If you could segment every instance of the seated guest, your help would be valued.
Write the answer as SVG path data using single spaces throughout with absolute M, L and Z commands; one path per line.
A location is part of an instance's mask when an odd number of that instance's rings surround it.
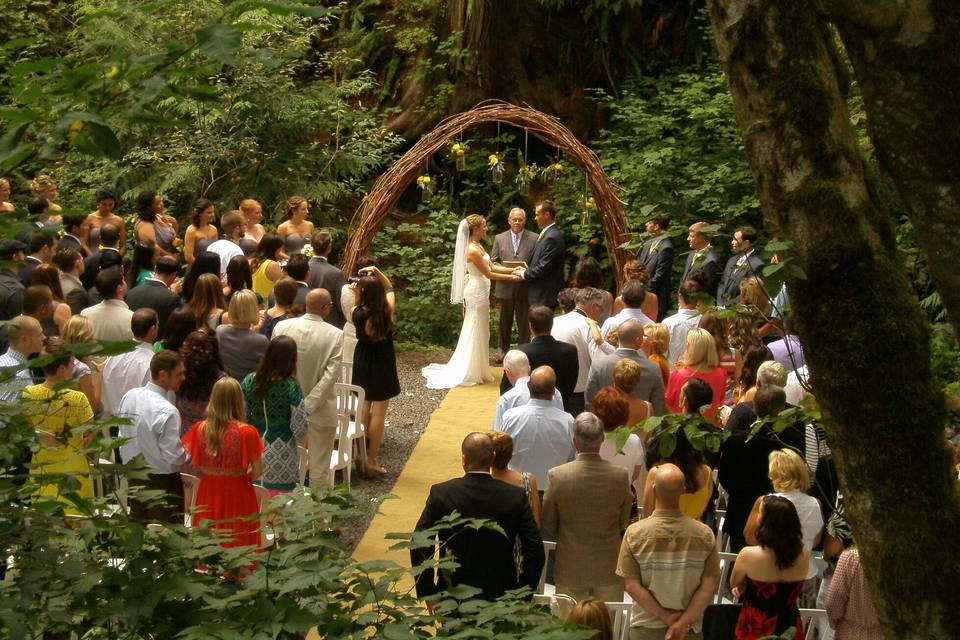
M 220 357 L 217 339 L 214 335 L 206 331 L 192 330 L 178 348 L 183 356 L 185 368 L 185 378 L 177 394 L 175 404 L 179 412 L 181 421 L 181 436 L 185 435 L 195 423 L 206 418 L 206 410 L 214 384 L 222 377 L 226 377 Z
M 220 278 L 213 274 L 204 274 L 197 280 L 189 306 L 192 310 L 199 326 L 203 326 L 214 331 L 224 320 L 226 305 L 223 296 Z
M 119 267 L 112 267 L 99 272 L 96 277 L 96 288 L 103 301 L 82 310 L 81 315 L 89 318 L 94 326 L 97 340 L 116 341 L 132 340 L 136 337 L 131 331 L 131 322 L 134 312 L 129 309 L 124 299 L 127 289 L 122 272 Z
M 799 406 L 804 398 L 811 394 L 810 391 L 811 386 L 809 370 L 807 365 L 803 365 L 788 374 L 787 382 L 784 387 L 786 396 L 786 400 L 790 405 Z
M 577 289 L 573 288 L 564 288 L 557 295 L 558 312 L 563 316 L 573 311 L 575 307 Z
M 830 625 L 835 631 L 835 640 L 883 640 L 883 634 L 860 561 L 859 551 L 855 546 L 842 552 L 838 562 L 826 597 L 825 606 Z
M 30 285 L 23 291 L 22 306 L 23 314 L 33 317 L 40 322 L 47 337 L 54 337 L 59 336 L 63 327 L 72 315 L 69 306 L 55 301 L 48 285 Z
M 802 541 L 801 524 L 793 504 L 786 498 L 774 494 L 763 498 L 759 511 L 756 533 L 757 546 L 744 547 L 738 554 L 731 575 L 731 586 L 734 596 L 741 599 L 742 605 L 735 634 L 736 640 L 757 640 L 771 636 L 781 637 L 789 628 L 794 627 L 793 639 L 799 640 L 805 637 L 798 607 L 799 598 L 809 563 L 809 553 Z
M 130 484 L 164 492 L 159 504 L 139 499 L 135 493 L 131 500 L 131 515 L 134 519 L 178 523 L 183 523 L 184 492 L 179 469 L 186 461 L 186 454 L 180 440 L 181 425 L 179 411 L 166 397 L 177 392 L 184 378 L 184 367 L 181 355 L 167 350 L 153 354 L 150 364 L 150 381 L 142 387 L 131 389 L 122 397 L 115 415 L 129 419 L 131 424 L 120 425 L 120 436 L 129 440 L 120 447 L 122 459 L 128 463 L 141 456 L 149 471 L 147 479 L 130 478 Z
M 728 326 L 744 316 L 738 315 L 728 321 L 722 318 L 716 312 L 707 312 L 700 316 L 699 328 L 707 330 L 714 339 L 720 367 L 726 372 L 728 387 L 735 379 L 738 366 L 740 362 L 740 351 L 730 346 L 734 341 L 731 330 L 728 336 Z M 738 349 L 746 348 L 747 342 L 743 335 L 739 335 Z
M 268 338 L 272 338 L 273 330 L 278 323 L 295 316 L 293 305 L 298 292 L 298 284 L 291 278 L 284 276 L 276 282 L 270 295 L 274 303 L 264 312 L 263 323 L 260 329 L 260 333 Z
M 157 259 L 153 274 L 142 282 L 140 286 L 128 290 L 125 298 L 129 308 L 134 311 L 143 308 L 152 308 L 158 313 L 160 335 L 165 335 L 167 322 L 172 312 L 180 307 L 180 298 L 170 288 L 176 280 L 180 265 L 174 256 L 163 256 Z
M 115 416 L 124 395 L 131 389 L 145 386 L 150 380 L 150 364 L 154 353 L 153 346 L 157 336 L 159 326 L 156 312 L 147 307 L 133 312 L 130 323 L 132 336 L 138 342 L 133 350 L 107 358 L 103 371 L 103 403 L 106 416 Z
M 572 441 L 573 417 L 552 404 L 557 377 L 549 366 L 542 366 L 533 371 L 528 382 L 528 387 L 531 398 L 527 404 L 510 409 L 504 413 L 503 422 L 500 429 L 512 437 L 514 444 L 514 454 L 510 464 L 512 470 L 531 473 L 535 476 L 540 487 L 546 487 L 548 470 L 571 460 L 575 457 Z
M 750 400 L 744 400 L 735 405 L 728 416 L 726 427 L 729 431 L 734 432 L 749 430 L 758 417 L 755 409 L 753 400 L 762 389 L 772 387 L 783 387 L 786 381 L 787 373 L 781 364 L 771 359 L 760 363 L 757 368 L 753 386 L 755 390 Z M 750 353 L 761 352 L 766 348 L 762 347 Z
M 641 346 L 647 354 L 649 359 L 653 361 L 659 366 L 665 387 L 669 383 L 670 367 L 666 355 L 669 344 L 669 332 L 665 325 L 658 323 L 649 323 L 644 326 L 644 340 Z
M 512 471 L 508 466 L 513 454 L 513 439 L 507 434 L 500 431 L 492 431 L 487 434 L 492 440 L 494 448 L 494 459 L 490 470 L 492 478 L 522 488 L 530 503 L 534 518 L 539 528 L 541 522 L 541 504 L 537 482 L 535 476 L 525 472 Z M 522 558 L 518 557 L 518 571 L 521 567 Z M 516 549 L 517 555 L 520 551 L 518 539 Z
M 701 292 L 701 286 L 696 280 L 688 279 L 682 283 L 679 292 L 679 308 L 677 313 L 664 319 L 662 324 L 667 328 L 669 335 L 668 359 L 670 365 L 675 367 L 682 356 L 686 345 L 686 339 L 688 332 L 699 327 L 700 313 L 697 303 L 697 297 Z
M 622 358 L 614 365 L 613 376 L 613 386 L 627 396 L 629 414 L 625 424 L 634 425 L 641 423 L 653 415 L 653 405 L 648 401 L 637 398 L 633 395 L 642 378 L 643 371 L 637 363 L 628 358 Z M 646 432 L 642 432 L 641 439 L 645 439 Z
M 235 293 L 231 300 L 227 314 L 227 324 L 220 325 L 216 330 L 221 355 L 226 372 L 237 380 L 241 380 L 255 370 L 270 341 L 257 331 L 260 318 L 254 291 L 244 290 Z
M 245 233 L 245 220 L 243 214 L 235 210 L 224 213 L 221 218 L 222 238 L 212 243 L 207 247 L 207 251 L 215 254 L 219 257 L 220 263 L 219 275 L 222 277 L 225 273 L 230 259 L 236 256 L 244 256 L 239 244 Z
M 629 523 L 633 499 L 626 470 L 601 458 L 599 451 L 604 439 L 604 430 L 596 415 L 585 412 L 576 417 L 572 438 L 577 452 L 576 460 L 551 468 L 544 500 L 543 526 L 556 540 L 556 592 L 571 596 L 578 601 L 590 596 L 606 601 L 621 601 L 624 589 L 615 572 L 622 532 Z
M 526 354 L 519 350 L 511 350 L 505 356 L 503 362 L 504 374 L 513 386 L 513 387 L 499 398 L 496 405 L 492 428 L 496 431 L 501 428 L 504 413 L 510 409 L 528 404 L 530 397 L 528 385 L 530 375 L 530 365 Z M 563 410 L 562 396 L 555 388 L 552 403 L 556 408 Z
M 468 585 L 481 589 L 480 597 L 491 600 L 499 597 L 509 590 L 523 587 L 536 588 L 544 562 L 543 543 L 528 501 L 521 488 L 492 479 L 489 471 L 494 459 L 494 443 L 484 434 L 474 432 L 465 437 L 461 446 L 462 462 L 465 475 L 431 487 L 424 509 L 416 525 L 416 530 L 421 531 L 436 525 L 439 520 L 455 511 L 465 517 L 491 519 L 500 526 L 502 532 L 484 528 L 466 528 L 456 531 L 444 530 L 438 536 L 441 547 L 452 554 L 460 566 L 450 571 L 439 571 L 432 567 L 420 573 L 416 580 L 416 593 L 419 598 L 427 599 L 442 591 L 458 585 Z M 433 563 L 435 548 L 410 550 L 411 566 L 419 567 L 425 563 Z M 522 571 L 518 573 L 514 558 L 514 541 L 519 537 L 523 564 Z
M 597 632 L 590 640 L 613 640 L 613 626 L 609 611 L 603 601 L 593 598 L 587 598 L 578 602 L 572 609 L 566 621 L 577 625 L 580 629 L 593 630 Z
M 624 309 L 607 319 L 601 327 L 601 335 L 606 339 L 608 333 L 628 320 L 633 320 L 643 324 L 655 322 L 641 310 L 647 291 L 646 286 L 639 280 L 629 280 L 624 284 L 621 296 L 624 304 Z M 656 307 L 654 307 L 654 318 L 656 314 Z
M 542 366 L 550 366 L 556 377 L 556 387 L 563 399 L 565 410 L 570 411 L 570 405 L 579 375 L 579 360 L 577 350 L 573 345 L 558 341 L 551 334 L 554 317 L 551 308 L 541 305 L 532 305 L 528 312 L 528 321 L 532 337 L 530 342 L 516 347 L 527 355 L 532 370 Z M 501 396 L 510 389 L 509 380 L 505 374 L 501 381 L 500 390 Z
M 640 366 L 642 373 L 633 393 L 635 398 L 649 401 L 653 408 L 653 415 L 661 415 L 665 414 L 664 387 L 659 367 L 647 357 L 641 346 L 644 338 L 643 324 L 635 320 L 628 320 L 617 327 L 620 345 L 614 353 L 594 358 L 591 365 L 585 396 L 587 409 L 591 411 L 593 398 L 599 390 L 613 384 L 613 371 L 616 364 L 623 358 L 629 358 Z
M 632 427 L 634 423 L 628 423 L 629 409 L 629 399 L 625 394 L 614 387 L 606 387 L 596 395 L 593 405 L 595 415 L 601 422 L 606 436 L 599 450 L 599 454 L 602 459 L 623 468 L 628 472 L 630 484 L 634 487 L 639 478 L 642 483 L 636 487 L 641 490 L 645 467 L 645 456 L 642 438 L 636 433 L 631 433 L 624 443 L 621 451 L 617 452 L 617 443 L 616 430 L 621 427 L 628 426 Z
M 713 399 L 708 410 L 703 415 L 713 422 L 716 418 L 717 410 L 723 401 L 726 389 L 726 374 L 719 366 L 715 342 L 710 333 L 703 329 L 694 329 L 687 335 L 687 347 L 676 370 L 671 373 L 665 396 L 666 403 L 673 413 L 681 413 L 680 399 L 682 386 L 692 378 L 702 379 L 708 383 L 713 391 Z
M 577 350 L 579 368 L 570 413 L 576 415 L 584 410 L 584 394 L 586 390 L 592 358 L 614 352 L 615 348 L 602 339 L 597 323 L 605 295 L 609 298 L 610 294 L 594 288 L 585 288 L 578 290 L 568 289 L 560 292 L 571 291 L 575 294 L 575 308 L 560 316 L 554 318 L 551 335 L 558 340 L 574 346 Z

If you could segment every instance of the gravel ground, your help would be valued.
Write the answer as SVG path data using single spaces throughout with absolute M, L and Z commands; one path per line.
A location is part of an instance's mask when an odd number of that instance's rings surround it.
M 401 395 L 391 401 L 388 409 L 384 443 L 381 451 L 380 462 L 388 473 L 371 481 L 356 473 L 351 476 L 351 493 L 359 505 L 369 506 L 368 513 L 363 516 L 347 519 L 340 523 L 340 545 L 347 553 L 352 553 L 371 521 L 381 498 L 390 493 L 401 471 L 427 425 L 430 415 L 439 405 L 447 391 L 428 389 L 424 387 L 425 380 L 420 373 L 421 368 L 431 363 L 448 361 L 453 351 L 441 349 L 423 349 L 415 351 L 403 351 L 397 353 L 397 369 L 402 391 Z

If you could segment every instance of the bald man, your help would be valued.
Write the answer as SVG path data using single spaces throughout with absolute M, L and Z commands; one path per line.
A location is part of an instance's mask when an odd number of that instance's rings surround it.
M 331 296 L 324 288 L 310 290 L 306 297 L 306 315 L 282 321 L 275 326 L 273 336 L 289 335 L 297 344 L 298 351 L 297 368 L 297 379 L 305 397 L 304 401 L 309 417 L 307 440 L 311 488 L 321 489 L 332 485 L 333 478 L 329 470 L 330 458 L 337 435 L 337 411 L 334 384 L 338 381 L 342 356 L 343 332 L 325 321 L 331 310 Z
M 41 325 L 35 318 L 25 315 L 18 315 L 11 319 L 6 328 L 9 344 L 7 349 L 0 357 L 0 367 L 11 367 L 22 366 L 33 356 L 41 351 L 45 338 Z M 23 367 L 17 371 L 14 378 L 5 382 L 0 385 L 0 401 L 7 403 L 17 402 L 23 387 L 33 383 L 29 367 Z
M 613 368 L 623 358 L 628 358 L 636 362 L 641 368 L 641 378 L 633 392 L 634 397 L 651 402 L 656 416 L 664 415 L 666 409 L 664 397 L 665 391 L 659 366 L 648 358 L 641 346 L 644 337 L 643 323 L 636 320 L 628 320 L 618 325 L 617 329 L 620 345 L 613 354 L 597 357 L 593 359 L 588 377 L 585 395 L 586 407 L 588 411 L 592 410 L 592 402 L 599 390 L 613 383 Z
M 441 591 L 457 585 L 469 585 L 481 589 L 481 598 L 493 600 L 510 590 L 525 586 L 536 589 L 544 562 L 543 543 L 528 500 L 522 488 L 493 479 L 489 472 L 494 454 L 492 441 L 486 434 L 475 432 L 466 436 L 461 445 L 462 464 L 465 476 L 431 486 L 424 510 L 416 526 L 418 532 L 436 525 L 439 520 L 455 511 L 468 518 L 482 518 L 494 521 L 503 529 L 503 533 L 487 529 L 460 529 L 454 536 L 450 530 L 439 531 L 440 542 L 444 549 L 451 552 L 460 566 L 451 572 L 429 569 L 417 576 L 416 591 L 419 598 L 428 598 Z M 434 547 L 411 549 L 411 565 L 416 568 L 424 563 L 433 563 Z M 513 554 L 514 540 L 519 538 L 522 550 L 523 568 L 519 580 Z
M 656 505 L 654 513 L 627 528 L 621 545 L 616 574 L 624 578 L 624 587 L 634 601 L 631 617 L 630 638 L 636 640 L 699 638 L 703 612 L 716 591 L 720 571 L 719 558 L 713 533 L 706 525 L 682 514 L 679 500 L 685 489 L 685 476 L 677 466 L 667 463 L 654 468 L 649 474 L 653 477 Z

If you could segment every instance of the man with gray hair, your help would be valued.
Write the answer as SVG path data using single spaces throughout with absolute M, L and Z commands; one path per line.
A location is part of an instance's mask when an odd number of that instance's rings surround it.
M 595 288 L 588 287 L 577 290 L 576 296 L 576 306 L 574 310 L 554 318 L 551 334 L 555 339 L 576 346 L 579 365 L 578 376 L 570 404 L 570 413 L 575 415 L 583 411 L 585 403 L 584 397 L 591 365 L 594 358 L 615 352 L 616 348 L 602 339 L 597 322 L 603 311 L 604 296 L 610 295 Z
M 574 461 L 555 467 L 549 471 L 542 518 L 543 527 L 557 540 L 555 576 L 556 592 L 568 595 L 579 601 L 590 596 L 603 602 L 622 601 L 623 587 L 615 572 L 622 532 L 629 523 L 632 501 L 628 470 L 602 459 L 599 450 L 605 436 L 601 421 L 592 413 L 585 412 L 578 415 L 574 423 L 573 440 L 577 453 Z
M 501 362 L 511 345 L 512 330 L 515 318 L 518 334 L 518 345 L 527 343 L 529 339 L 529 329 L 527 317 L 529 306 L 526 282 L 515 282 L 503 280 L 493 281 L 494 294 L 500 305 L 499 333 L 497 362 Z M 525 228 L 526 214 L 523 208 L 513 207 L 508 216 L 509 229 L 495 236 L 491 250 L 491 261 L 502 266 L 516 266 L 529 264 L 537 241 L 537 234 Z
M 531 397 L 528 388 L 528 383 L 530 376 L 530 366 L 528 356 L 522 351 L 514 349 L 507 352 L 503 360 L 503 366 L 505 375 L 513 387 L 498 399 L 492 426 L 492 430 L 500 430 L 505 412 L 515 407 L 526 405 Z M 563 403 L 561 394 L 555 388 L 552 403 L 554 407 L 563 410 Z
M 664 386 L 659 366 L 651 360 L 641 347 L 644 338 L 643 323 L 636 320 L 628 320 L 618 326 L 619 346 L 614 353 L 594 359 L 590 368 L 585 396 L 587 410 L 591 410 L 593 399 L 599 390 L 613 383 L 613 368 L 621 358 L 629 358 L 641 366 L 641 377 L 633 392 L 634 397 L 651 402 L 654 409 L 654 415 L 665 415 Z
M 782 364 L 774 360 L 769 360 L 762 363 L 758 368 L 756 378 L 756 388 L 758 393 L 763 389 L 772 386 L 783 388 L 785 385 L 788 373 Z M 753 401 L 743 401 L 733 407 L 726 422 L 726 427 L 731 433 L 749 430 L 758 417 Z

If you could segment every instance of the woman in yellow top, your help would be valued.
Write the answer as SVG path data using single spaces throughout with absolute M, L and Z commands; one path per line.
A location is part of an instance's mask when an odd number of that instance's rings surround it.
M 30 474 L 33 480 L 41 484 L 36 495 L 58 499 L 66 504 L 71 505 L 61 494 L 60 482 L 55 479 L 45 482 L 44 476 L 51 474 L 71 474 L 80 483 L 76 492 L 81 498 L 93 499 L 93 486 L 86 457 L 82 451 L 92 435 L 80 433 L 76 429 L 93 420 L 93 412 L 86 396 L 81 391 L 70 389 L 53 390 L 59 385 L 70 380 L 74 366 L 72 355 L 61 349 L 59 340 L 52 339 L 42 353 L 43 357 L 53 358 L 43 369 L 47 379 L 41 384 L 29 386 L 23 390 L 22 397 L 26 402 L 25 413 L 32 426 L 38 433 L 41 448 L 33 455 Z M 80 513 L 69 505 L 66 510 L 70 514 Z
M 283 241 L 280 235 L 276 233 L 266 233 L 262 238 L 259 243 L 253 265 L 252 288 L 266 303 L 275 284 L 284 274 L 278 260 L 283 247 Z

